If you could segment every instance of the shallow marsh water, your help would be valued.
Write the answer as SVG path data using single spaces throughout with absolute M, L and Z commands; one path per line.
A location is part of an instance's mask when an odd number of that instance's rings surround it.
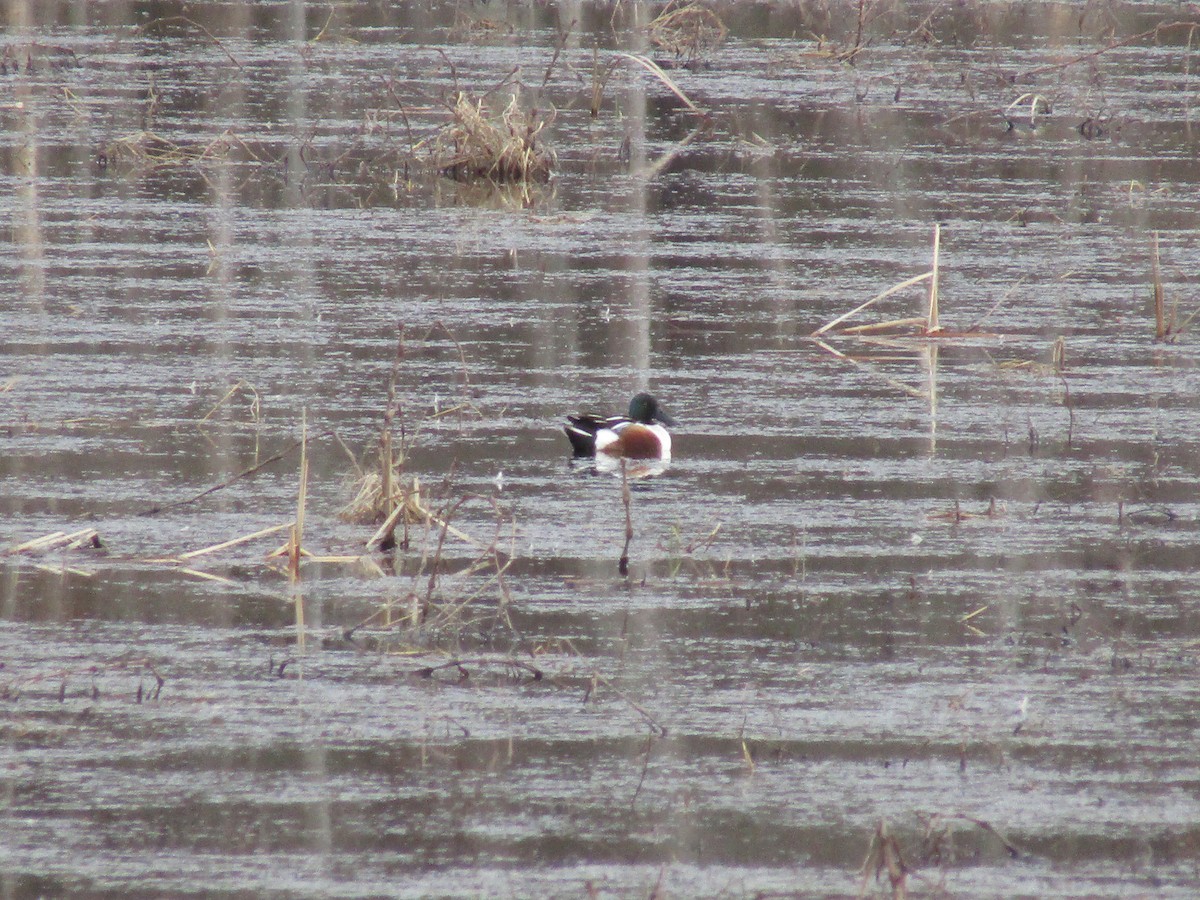
M 855 896 L 881 821 L 908 865 L 910 891 L 961 896 L 1193 896 L 1200 881 L 1197 649 L 1200 645 L 1200 376 L 1193 336 L 1155 344 L 1150 302 L 1152 236 L 1158 232 L 1164 293 L 1183 318 L 1195 311 L 1200 173 L 1192 114 L 1200 57 L 1183 26 L 1178 4 L 875 4 L 854 66 L 834 57 L 854 45 L 854 10 L 797 4 L 717 6 L 731 32 L 703 66 L 669 74 L 713 120 L 686 144 L 697 118 L 655 77 L 620 63 L 591 118 L 593 53 L 644 52 L 648 6 L 362 5 L 4 3 L 1 178 L 8 227 L 0 260 L 0 549 L 53 532 L 95 528 L 101 546 L 0 556 L 0 885 L 7 896 L 74 893 L 361 896 Z M 339 520 L 355 472 L 339 440 L 359 456 L 375 449 L 396 370 L 397 434 L 429 505 L 499 556 L 480 559 L 480 546 L 416 526 L 410 551 L 304 564 L 298 588 L 268 556 L 283 533 L 178 563 L 179 556 L 295 517 L 302 421 L 311 436 L 304 544 L 314 555 L 360 557 L 375 526 Z M 481 95 L 517 68 L 523 101 L 556 112 L 546 131 L 557 175 L 527 192 L 460 186 L 430 174 L 425 153 L 455 88 Z M 680 421 L 671 468 L 631 487 L 629 575 L 617 571 L 626 531 L 620 480 L 568 461 L 559 420 L 577 407 L 616 406 L 649 386 Z M 809 340 L 812 330 L 929 265 L 933 225 L 939 222 L 943 324 L 976 335 L 932 341 Z M 370 616 L 429 590 L 430 559 L 441 554 L 434 612 L 464 604 L 463 617 L 415 633 Z M 1026 92 L 1046 97 L 1052 114 L 1009 129 L 1003 111 Z M 920 287 L 863 318 L 919 315 Z M 298 647 L 295 596 L 303 601 L 307 642 Z M 870 865 L 868 892 L 892 892 Z

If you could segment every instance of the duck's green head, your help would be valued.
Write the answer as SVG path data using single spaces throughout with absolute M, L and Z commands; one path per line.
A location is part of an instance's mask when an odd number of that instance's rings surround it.
M 673 426 L 677 423 L 662 410 L 657 401 L 652 395 L 646 392 L 641 392 L 634 396 L 630 402 L 628 416 L 631 421 L 647 424 L 656 421 L 666 425 Z

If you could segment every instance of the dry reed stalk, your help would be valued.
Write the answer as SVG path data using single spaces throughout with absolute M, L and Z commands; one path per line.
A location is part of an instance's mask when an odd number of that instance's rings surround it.
M 756 770 L 756 766 L 753 757 L 746 740 L 745 733 L 745 727 L 747 718 L 744 714 L 743 720 L 738 734 L 743 760 L 746 765 L 749 775 L 753 776 Z
M 359 474 L 356 495 L 338 514 L 347 521 L 366 522 L 384 521 L 385 526 L 368 542 L 368 546 L 382 544 L 387 549 L 395 545 L 394 527 L 400 520 L 397 514 L 404 504 L 401 494 L 402 469 L 407 456 L 404 422 L 400 419 L 401 437 L 399 451 L 393 444 L 393 428 L 399 408 L 396 399 L 396 387 L 402 365 L 406 357 L 405 330 L 401 324 L 398 328 L 396 349 L 387 389 L 386 402 L 379 439 L 377 472 L 365 472 L 347 447 L 347 453 Z M 405 535 L 399 546 L 408 547 L 408 518 L 404 518 Z M 419 482 L 414 478 L 411 490 L 419 493 Z
M 296 516 L 290 535 L 288 550 L 288 576 L 293 589 L 297 650 L 302 658 L 306 648 L 306 633 L 303 596 L 300 584 L 300 564 L 302 553 L 302 543 L 305 520 L 309 466 L 307 451 L 308 438 L 307 429 L 307 409 L 302 411 L 301 436 L 302 441 L 299 468 L 299 481 Z M 300 667 L 300 677 L 303 678 L 303 668 Z
M 962 813 L 948 814 L 917 814 L 925 827 L 924 843 L 925 849 L 924 856 L 941 856 L 941 846 L 954 822 L 961 821 L 975 826 L 996 838 L 1002 845 L 1011 858 L 1016 859 L 1021 857 L 1023 851 L 1013 843 L 989 822 Z
M 389 379 L 387 395 L 387 405 L 385 409 L 383 427 L 380 437 L 380 495 L 377 512 L 388 518 L 396 506 L 394 494 L 393 478 L 397 464 L 394 455 L 392 445 L 392 426 L 396 412 L 396 386 L 401 366 L 407 354 L 404 339 L 405 331 L 402 325 L 398 328 L 397 343 L 392 369 Z
M 1027 83 L 1033 77 L 1048 72 L 1061 70 L 1093 59 L 1111 51 L 1137 42 L 1147 38 L 1158 38 L 1162 32 L 1180 29 L 1189 29 L 1189 34 L 1198 26 L 1195 20 L 1181 20 L 1161 23 L 1148 30 L 1114 41 L 1098 49 L 1086 52 L 1063 62 L 1048 64 L 1006 76 L 1007 83 Z
M 1152 279 L 1152 293 L 1155 321 L 1155 343 L 1173 343 L 1195 317 L 1195 312 L 1182 322 L 1178 322 L 1178 299 L 1173 303 L 1169 313 L 1166 309 L 1164 288 L 1162 278 L 1159 245 L 1159 234 L 1155 230 L 1152 237 L 1151 271 Z
M 534 665 L 508 657 L 497 658 L 477 657 L 469 659 L 453 659 L 447 662 L 436 665 L 414 670 L 412 674 L 425 679 L 431 678 L 439 671 L 452 668 L 459 672 L 460 680 L 470 677 L 465 667 L 469 665 L 482 666 L 497 665 L 519 672 L 527 672 L 530 676 L 530 682 L 542 681 L 545 673 Z
M 629 806 L 631 814 L 634 812 L 637 800 L 644 785 L 647 776 L 655 735 L 651 730 L 647 735 L 646 747 L 644 752 L 642 765 L 638 782 L 631 798 Z M 649 896 L 655 900 L 659 899 L 657 883 Z M 662 877 L 662 873 L 660 869 L 660 882 Z
M 261 412 L 261 401 L 259 395 L 254 386 L 240 379 L 236 384 L 230 387 L 220 400 L 199 420 L 201 424 L 208 421 L 219 409 L 237 393 L 245 388 L 251 396 L 250 410 L 255 424 L 259 424 Z
M 336 7 L 331 7 L 325 23 L 316 35 L 307 42 L 310 46 L 318 43 L 322 41 L 331 24 L 337 10 Z
M 996 301 L 983 315 L 967 327 L 967 332 L 978 332 L 983 323 L 1027 280 L 1028 276 L 1024 275 L 1019 278 L 1017 282 Z
M 609 61 L 601 68 L 598 44 L 593 49 L 593 57 L 590 114 L 593 119 L 598 118 L 603 97 L 604 89 L 610 76 L 616 65 L 617 60 L 613 59 Z
M 138 164 L 154 167 L 180 166 L 191 165 L 215 158 L 225 158 L 235 140 L 230 132 L 224 132 L 203 146 L 182 145 L 148 130 L 138 132 L 115 139 L 108 144 L 105 151 L 109 158 L 127 158 Z
M 200 549 L 188 552 L 175 557 L 176 562 L 193 559 L 252 541 L 265 536 L 287 529 L 293 528 L 294 523 L 289 522 L 273 526 L 248 534 Z
M 290 558 L 292 547 L 292 534 L 289 532 L 288 540 L 263 558 L 270 560 L 280 558 Z M 300 556 L 306 559 L 316 559 L 316 557 L 309 551 L 301 547 L 299 551 Z
M 480 549 L 488 549 L 489 545 L 451 525 L 446 519 L 437 515 L 422 504 L 420 497 L 420 481 L 414 477 L 412 489 L 403 493 L 403 500 L 398 503 L 389 516 L 366 543 L 368 549 L 385 546 L 389 536 L 400 521 L 411 522 L 418 522 L 438 527 L 450 535 L 465 543 Z
M 829 322 L 812 333 L 810 337 L 819 337 L 834 328 L 842 322 L 851 318 L 876 303 L 891 295 L 916 284 L 929 280 L 932 276 L 933 272 L 925 272 L 897 284 L 881 292 L 859 306 Z
M 96 572 L 82 569 L 76 566 L 62 565 L 64 564 L 49 565 L 45 563 L 37 562 L 33 562 L 32 566 L 36 569 L 51 574 L 60 576 L 66 574 L 74 575 L 79 577 L 88 578 L 94 577 Z
M 445 515 L 446 521 L 442 525 L 440 529 L 432 563 L 429 567 L 429 573 L 424 600 L 420 606 L 421 618 L 424 619 L 432 606 L 434 594 L 438 581 L 446 538 L 450 530 L 449 519 L 465 501 L 465 496 L 455 501 Z
M 427 652 L 431 636 L 445 633 L 457 646 L 465 635 L 483 629 L 484 618 L 491 618 L 491 629 L 503 624 L 514 636 L 517 632 L 509 616 L 511 600 L 504 577 L 512 564 L 513 552 L 499 550 L 503 517 L 493 502 L 497 515 L 497 530 L 492 544 L 482 550 L 478 556 L 453 572 L 444 572 L 443 556 L 448 535 L 454 531 L 446 521 L 467 498 L 463 497 L 440 514 L 427 521 L 427 535 L 432 535 L 435 521 L 440 522 L 435 545 L 426 540 L 422 545 L 422 554 L 411 577 L 411 589 L 382 605 L 365 619 L 347 631 L 347 638 L 353 641 L 355 631 L 377 621 L 390 630 L 396 627 L 414 642 L 414 652 Z M 476 604 L 487 593 L 497 594 L 496 608 L 471 615 L 469 611 L 478 608 Z M 474 580 L 481 574 L 487 575 L 468 591 L 463 584 L 469 579 Z M 399 611 L 401 616 L 393 621 L 393 613 Z M 512 533 L 514 543 L 516 531 L 514 523 Z
M 929 317 L 925 316 L 913 317 L 891 320 L 883 322 L 852 326 L 839 330 L 840 335 L 869 335 L 879 332 L 887 332 L 914 325 L 926 325 Z
M 1052 109 L 1049 99 L 1040 94 L 1026 91 L 1010 103 L 1005 109 L 1003 114 L 1010 130 L 1020 125 L 1026 125 L 1030 128 L 1036 128 L 1040 117 L 1051 115 Z M 1028 122 L 1023 117 L 1023 106 L 1028 102 Z M 1018 113 L 1022 114 L 1022 118 L 1016 118 Z
M 395 507 L 393 479 L 395 475 L 395 459 L 392 446 L 392 438 L 390 426 L 394 399 L 394 381 L 389 394 L 388 410 L 385 414 L 384 427 L 380 437 L 379 471 L 380 485 L 378 511 L 385 513 L 385 519 L 390 515 L 389 506 Z
M 407 499 L 405 501 L 396 505 L 390 514 L 366 543 L 367 549 L 382 548 L 386 549 L 395 545 L 394 534 L 395 527 L 403 517 L 407 523 L 406 513 L 410 512 Z M 419 490 L 419 484 L 414 478 L 414 491 Z
M 237 582 L 224 576 L 198 570 L 186 566 L 180 567 L 177 571 L 194 577 L 219 583 L 228 586 L 237 586 Z
M 424 521 L 442 528 L 449 534 L 466 543 L 481 549 L 487 549 L 488 545 L 451 525 L 445 520 L 432 513 L 423 506 L 417 505 L 416 511 Z
M 304 529 L 309 468 L 307 452 L 307 425 L 306 409 L 302 414 L 301 430 L 302 430 L 297 510 L 291 533 L 288 557 L 288 568 L 290 580 L 294 583 L 299 581 L 302 538 Z
M 648 726 L 652 734 L 658 737 L 667 737 L 668 729 L 660 723 L 656 717 L 622 691 L 609 679 L 594 673 L 588 680 L 588 686 L 581 701 L 586 704 L 592 698 L 598 687 L 603 686 L 609 690 L 638 714 Z
M 917 336 L 928 338 L 943 338 L 957 336 L 971 332 L 948 332 L 941 326 L 939 317 L 940 241 L 940 224 L 935 223 L 932 244 L 931 270 L 905 280 L 876 295 L 848 312 L 837 317 L 811 333 L 810 337 L 817 338 L 876 303 L 897 292 L 928 280 L 927 309 L 924 318 L 909 317 L 845 328 L 837 332 L 842 335 L 861 335 L 891 332 L 917 324 L 923 325 Z
M 938 295 L 939 273 L 940 239 L 940 223 L 935 223 L 933 242 L 931 275 L 930 279 L 926 333 L 931 334 L 941 330 L 938 318 Z
M 293 585 L 292 591 L 295 614 L 296 642 L 297 652 L 302 660 L 306 650 L 306 629 L 302 588 L 298 579 Z M 299 677 L 303 680 L 303 664 L 299 668 Z
M 684 103 L 692 112 L 706 121 L 711 118 L 709 113 L 697 106 L 665 72 L 658 64 L 646 57 L 618 51 L 617 56 L 633 62 L 651 73 Z
M 138 675 L 148 674 L 154 677 L 157 686 L 147 693 L 140 683 L 136 693 L 136 701 L 140 703 L 144 699 L 157 700 L 165 682 L 148 659 L 124 656 L 109 662 L 91 663 L 72 669 L 61 668 L 14 678 L 0 684 L 0 699 L 14 701 L 19 699 L 25 687 L 46 682 L 58 682 L 58 698 L 61 703 L 66 699 L 67 684 L 72 680 L 90 679 L 91 685 L 89 693 L 92 699 L 96 699 L 101 695 L 95 679 L 99 676 L 107 673 L 135 671 Z
M 982 637 L 986 636 L 986 632 L 972 624 L 973 619 L 990 609 L 990 606 L 985 604 L 959 618 L 960 624 L 962 624 L 977 637 Z
M 86 543 L 95 546 L 99 546 L 98 532 L 90 527 L 75 532 L 69 533 L 58 531 L 12 546 L 2 551 L 0 555 L 13 555 L 21 553 L 42 553 L 57 549 L 76 549 Z

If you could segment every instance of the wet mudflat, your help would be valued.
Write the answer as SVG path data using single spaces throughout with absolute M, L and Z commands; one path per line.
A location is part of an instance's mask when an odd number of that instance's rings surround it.
M 860 39 L 856 8 L 718 4 L 725 41 L 661 78 L 618 52 L 673 62 L 646 27 L 660 10 L 632 5 L 360 5 L 3 4 L 0 187 L 6 209 L 0 275 L 0 882 L 6 894 L 413 896 L 893 896 L 1193 896 L 1200 879 L 1197 718 L 1200 635 L 1200 378 L 1193 334 L 1200 175 L 1194 118 L 1200 52 L 1177 4 L 870 4 Z M 549 183 L 491 188 L 439 178 L 429 157 L 458 90 L 500 113 L 511 100 L 539 115 L 556 162 Z M 631 485 L 569 458 L 560 420 L 582 407 L 615 412 L 648 387 L 679 421 L 670 468 Z M 886 288 L 927 271 L 938 222 L 942 337 L 808 335 Z M 405 456 L 397 478 L 435 518 L 408 524 L 408 549 L 367 549 L 377 522 L 340 516 L 387 428 Z M 871 306 L 847 325 L 923 314 L 927 282 Z M 297 515 L 303 437 L 306 486 L 298 581 L 278 554 Z M 1155 235 L 1168 331 L 1154 340 Z M 203 554 L 195 551 L 276 527 L 256 539 Z M 58 531 L 80 539 L 23 546 Z

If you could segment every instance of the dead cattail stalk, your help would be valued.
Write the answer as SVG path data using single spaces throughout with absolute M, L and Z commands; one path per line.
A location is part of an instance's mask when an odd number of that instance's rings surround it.
M 859 0 L 858 4 L 856 33 L 853 47 L 840 56 L 841 60 L 854 66 L 856 57 L 864 49 L 864 33 L 866 21 L 866 0 Z
M 184 566 L 176 571 L 199 579 L 211 581 L 231 587 L 235 587 L 239 584 L 232 579 L 219 575 Z
M 1078 55 L 1064 61 L 1044 65 L 1008 75 L 1007 80 L 1018 84 L 1027 83 L 1036 76 L 1042 75 L 1048 72 L 1062 70 L 1094 59 L 1113 50 L 1130 45 L 1149 38 L 1159 39 L 1162 32 L 1181 29 L 1194 30 L 1197 23 L 1193 20 L 1179 20 L 1168 22 L 1161 22 L 1148 30 L 1119 39 L 1114 39 L 1104 46 Z
M 1003 114 L 1010 130 L 1022 125 L 1035 129 L 1039 123 L 1039 117 L 1044 117 L 1050 114 L 1052 108 L 1049 100 L 1041 94 L 1027 92 L 1022 94 L 1010 103 L 1005 109 Z M 1028 119 L 1024 118 L 1026 104 L 1028 104 Z
M 1154 231 L 1152 237 L 1151 272 L 1152 278 L 1152 294 L 1155 322 L 1155 342 L 1173 342 L 1181 330 L 1177 323 L 1178 304 L 1174 304 L 1168 315 L 1165 305 L 1165 293 L 1162 281 L 1158 231 Z
M 407 524 L 407 518 L 406 514 L 409 510 L 407 502 L 396 504 L 391 513 L 367 542 L 366 545 L 369 550 L 377 548 L 387 550 L 395 546 L 394 532 L 397 524 L 403 519 Z M 419 490 L 419 485 L 414 478 L 414 491 Z M 402 547 L 407 545 L 407 536 Z
M 927 316 L 912 317 L 890 320 L 882 322 L 847 327 L 838 332 L 843 335 L 868 335 L 876 333 L 894 331 L 898 329 L 916 325 L 926 326 L 929 317 Z

